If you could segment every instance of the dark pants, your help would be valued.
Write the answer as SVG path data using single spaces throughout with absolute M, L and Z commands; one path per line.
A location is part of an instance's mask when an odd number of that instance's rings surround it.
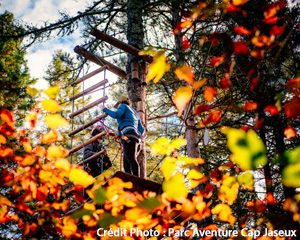
M 126 136 L 127 134 L 128 139 L 127 141 L 123 139 L 122 138 L 123 152 L 123 165 L 125 172 L 133 175 L 140 176 L 140 169 L 139 164 L 137 160 L 137 150 L 139 143 L 138 139 L 137 138 L 128 136 L 129 135 L 135 135 L 137 134 L 133 131 L 129 131 L 124 135 Z

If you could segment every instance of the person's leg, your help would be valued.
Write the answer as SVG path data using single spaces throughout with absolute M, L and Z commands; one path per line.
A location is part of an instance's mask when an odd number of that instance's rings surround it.
M 131 172 L 133 175 L 140 176 L 140 171 L 138 162 L 136 157 L 137 141 L 134 139 L 130 139 L 130 142 L 124 141 L 123 147 L 124 151 L 124 156 L 129 164 L 131 171 L 129 173 Z M 125 164 L 124 166 L 125 172 L 127 172 L 125 168 Z

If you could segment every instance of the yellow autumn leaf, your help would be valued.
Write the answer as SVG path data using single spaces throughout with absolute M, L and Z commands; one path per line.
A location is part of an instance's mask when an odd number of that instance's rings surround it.
M 200 172 L 195 169 L 191 169 L 187 175 L 187 178 L 190 180 L 191 184 L 191 188 L 195 188 L 196 187 L 201 183 L 206 180 L 208 179 Z
M 186 145 L 187 143 L 187 141 L 183 138 L 180 138 L 172 140 L 170 144 L 172 148 L 177 149 L 181 148 L 181 147 Z
M 160 169 L 163 173 L 165 180 L 167 181 L 171 178 L 174 173 L 176 169 L 176 158 L 168 157 L 164 159 Z
M 198 81 L 194 81 L 192 85 L 193 89 L 197 90 L 206 84 L 206 83 L 208 79 L 207 78 L 203 78 L 203 79 Z
M 95 179 L 90 175 L 86 172 L 80 169 L 72 168 L 69 175 L 69 179 L 72 181 L 76 184 L 83 186 L 85 188 L 94 183 L 95 181 Z
M 171 200 L 178 200 L 182 198 L 186 198 L 188 194 L 188 188 L 185 184 L 184 177 L 181 173 L 176 173 L 176 174 L 169 179 L 170 180 L 165 180 L 163 183 L 163 190 Z
M 32 151 L 32 147 L 29 141 L 23 141 L 23 146 L 25 150 L 27 153 L 31 153 Z
M 236 219 L 232 214 L 231 216 L 232 211 L 230 207 L 226 204 L 217 204 L 211 211 L 212 213 L 218 215 L 219 220 L 226 222 L 229 222 L 232 226 L 235 223 Z
M 151 149 L 151 153 L 154 155 L 167 155 L 171 154 L 172 150 L 173 150 L 170 145 L 169 139 L 165 138 L 158 138 L 157 140 L 150 145 Z
M 66 149 L 61 146 L 51 145 L 53 146 L 50 146 L 47 150 L 47 155 L 49 155 L 53 157 L 57 157 L 60 158 L 68 156 L 68 154 L 69 154 L 67 149 Z
M 183 80 L 191 84 L 192 85 L 194 81 L 194 76 L 195 74 L 192 68 L 186 64 L 182 66 L 175 69 L 175 73 L 178 78 L 178 79 Z
M 50 130 L 49 132 L 43 135 L 42 134 L 41 141 L 42 143 L 46 143 L 50 144 L 56 141 L 61 141 L 63 140 L 63 136 L 58 132 L 55 130 Z
M 29 86 L 26 87 L 26 92 L 31 96 L 33 97 L 37 95 L 39 92 L 36 88 L 33 88 Z
M 189 103 L 192 97 L 193 93 L 193 91 L 191 87 L 189 86 L 183 86 L 176 90 L 175 95 L 173 99 L 173 101 L 175 105 L 176 106 L 178 111 L 178 115 L 181 116 L 184 109 L 187 103 Z
M 232 205 L 236 199 L 238 194 L 239 187 L 239 183 L 237 182 L 235 177 L 231 176 L 228 176 L 223 180 L 222 185 L 219 190 L 218 197 L 221 201 L 226 202 L 226 200 L 228 205 Z
M 76 224 L 75 219 L 73 219 L 69 216 L 65 216 L 63 220 L 62 233 L 64 235 L 68 238 L 69 238 L 76 233 L 77 229 L 77 225 Z
M 254 188 L 254 181 L 253 176 L 251 172 L 247 171 L 248 172 L 241 173 L 237 178 L 238 181 L 242 186 L 243 184 L 245 189 L 253 190 Z
M 45 111 L 51 112 L 53 113 L 58 112 L 62 110 L 62 108 L 58 103 L 57 101 L 53 100 L 44 99 L 41 103 L 42 103 L 42 106 Z
M 68 126 L 68 121 L 60 116 L 59 114 L 50 114 L 45 117 L 45 121 L 49 128 L 55 129 L 64 127 Z
M 52 99 L 55 99 L 57 94 L 59 93 L 59 86 L 50 86 L 48 89 L 43 91 L 45 94 L 48 94 L 46 95 Z
M 147 82 L 154 78 L 154 81 L 152 82 L 156 83 L 162 78 L 165 73 L 165 72 L 169 71 L 170 67 L 170 64 L 166 62 L 166 58 L 163 51 L 157 51 L 153 59 L 153 61 L 148 68 L 147 81 Z
M 70 168 L 71 170 L 71 165 L 67 159 L 62 158 L 58 158 L 55 163 L 55 167 L 60 170 L 62 170 L 68 172 L 69 172 Z

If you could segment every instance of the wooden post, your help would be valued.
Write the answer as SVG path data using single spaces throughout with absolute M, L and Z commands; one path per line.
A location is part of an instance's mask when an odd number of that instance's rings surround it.
M 112 64 L 100 57 L 93 54 L 94 53 L 89 52 L 85 49 L 79 46 L 76 46 L 74 50 L 76 53 L 85 57 L 89 60 L 101 66 L 108 65 L 108 70 L 111 72 L 124 79 L 127 79 L 127 75 L 125 71 L 118 67 Z
M 131 77 L 133 80 L 134 81 L 138 81 L 139 79 L 139 69 L 138 62 L 132 62 L 131 67 Z
M 69 154 L 73 153 L 81 149 L 91 143 L 95 141 L 103 136 L 107 134 L 107 133 L 108 132 L 104 131 L 90 139 L 82 144 L 75 147 L 69 151 Z
M 80 78 L 72 83 L 71 82 L 71 86 L 74 86 L 90 78 L 106 69 L 110 68 L 109 67 L 108 65 L 105 65 L 97 69 L 92 72 L 87 74 L 83 77 Z
M 106 150 L 103 150 L 99 152 L 84 160 L 84 161 L 79 163 L 78 165 L 82 165 L 90 162 L 96 159 L 98 158 L 96 157 L 98 157 L 105 154 L 106 152 Z
M 77 111 L 70 114 L 69 117 L 72 118 L 78 115 L 83 112 L 84 112 L 97 105 L 101 103 L 102 102 L 106 101 L 109 98 L 106 96 L 104 97 L 103 97 L 97 100 L 92 103 L 89 104 L 82 108 Z
M 105 114 L 101 115 L 99 117 L 95 118 L 89 122 L 74 130 L 68 134 L 69 137 L 76 134 L 84 129 L 85 129 L 97 122 L 102 119 L 106 117 L 107 115 L 108 114 Z
M 108 84 L 108 80 L 106 79 L 94 85 L 89 88 L 88 88 L 82 92 L 69 98 L 70 101 L 74 100 L 84 95 L 89 93 L 95 89 L 96 89 L 101 86 L 106 84 L 107 82 Z
M 104 41 L 126 52 L 136 57 L 140 58 L 149 63 L 150 63 L 154 60 L 153 59 L 151 56 L 143 55 L 139 55 L 140 50 L 115 38 L 102 32 L 97 29 L 93 29 L 91 33 L 91 35 L 95 36 L 96 38 Z

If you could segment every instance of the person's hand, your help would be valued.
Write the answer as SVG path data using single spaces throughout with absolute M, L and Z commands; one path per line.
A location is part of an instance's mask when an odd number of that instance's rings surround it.
M 104 110 L 102 109 L 106 108 L 104 104 L 101 109 Z

